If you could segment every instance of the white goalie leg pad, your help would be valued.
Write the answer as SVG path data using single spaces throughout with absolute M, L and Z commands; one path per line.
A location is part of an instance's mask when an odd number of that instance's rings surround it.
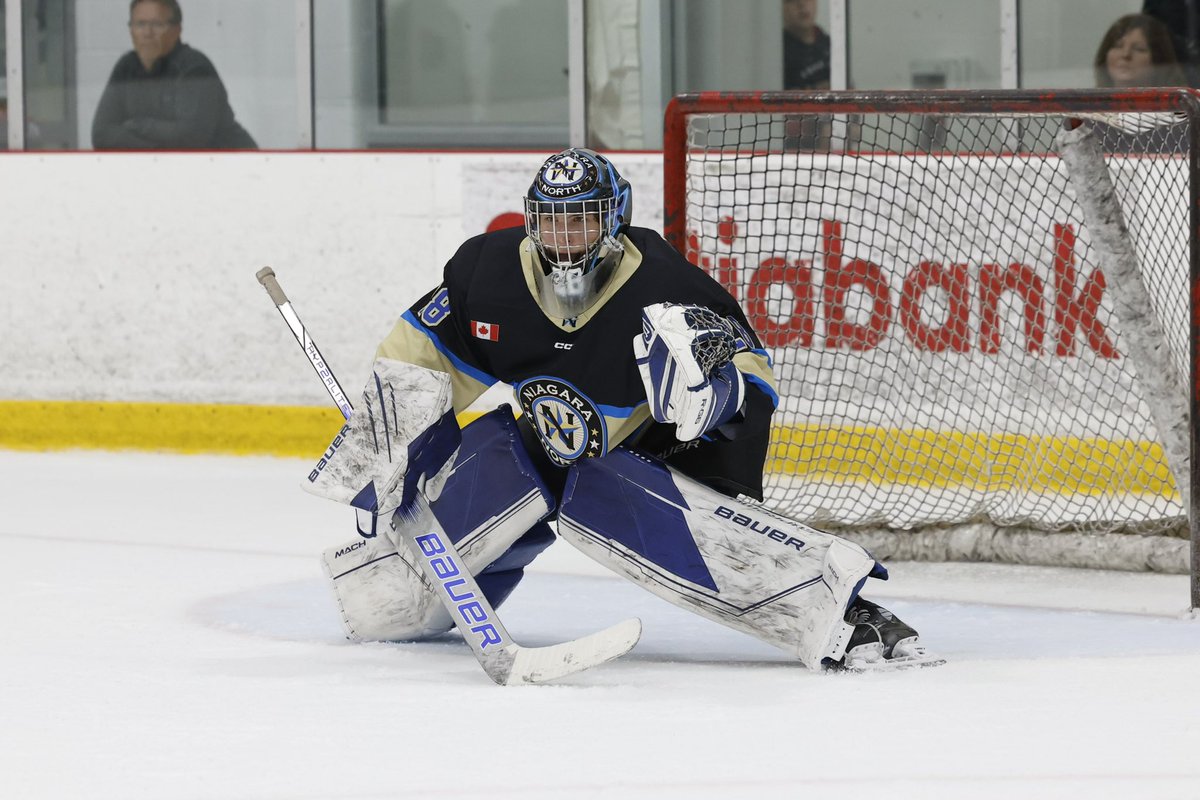
M 411 563 L 407 552 L 403 557 L 385 537 L 358 539 L 341 546 L 327 549 L 322 556 L 323 569 L 331 584 L 342 623 L 348 638 L 355 641 L 405 641 L 425 638 L 443 633 L 453 627 L 453 620 L 423 576 L 418 565 Z
M 550 514 L 554 502 L 525 451 L 507 405 L 480 418 L 462 431 L 462 445 L 453 471 L 432 508 L 459 551 L 465 567 L 476 575 L 507 553 L 514 543 Z M 403 524 L 399 517 L 379 520 L 376 528 L 386 535 L 357 540 L 324 551 L 323 564 L 330 580 L 347 635 L 356 641 L 401 641 L 421 639 L 448 631 L 454 624 L 412 555 L 404 548 L 396 549 L 391 524 Z
M 886 577 L 886 572 L 865 549 L 848 541 L 714 491 L 652 459 L 620 448 L 601 459 L 584 459 L 572 467 L 559 514 L 559 535 L 595 560 L 668 601 L 784 649 L 813 670 L 844 657 L 852 627 L 843 620 L 847 609 L 868 576 Z

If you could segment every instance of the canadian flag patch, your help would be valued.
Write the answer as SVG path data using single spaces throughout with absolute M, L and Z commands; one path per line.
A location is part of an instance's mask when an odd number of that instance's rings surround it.
M 490 341 L 498 341 L 499 337 L 500 326 L 496 324 L 476 321 L 472 320 L 472 333 L 474 337 Z

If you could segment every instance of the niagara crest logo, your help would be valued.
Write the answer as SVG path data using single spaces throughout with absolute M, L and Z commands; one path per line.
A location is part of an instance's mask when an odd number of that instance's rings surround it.
M 565 467 L 580 458 L 603 456 L 607 451 L 607 433 L 604 418 L 594 403 L 569 383 L 556 378 L 542 376 L 529 379 L 518 386 L 517 393 L 523 412 L 538 434 L 540 442 L 552 461 Z
M 563 198 L 584 195 L 593 190 L 598 180 L 598 172 L 595 164 L 586 159 L 580 159 L 570 155 L 564 155 L 547 162 L 539 176 L 538 188 L 541 193 L 549 197 Z

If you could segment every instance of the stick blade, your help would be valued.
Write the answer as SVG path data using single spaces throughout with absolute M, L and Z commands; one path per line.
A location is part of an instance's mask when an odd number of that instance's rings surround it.
M 632 649 L 640 639 L 642 628 L 641 619 L 633 618 L 582 638 L 559 644 L 542 647 L 523 647 L 511 644 L 506 650 L 514 656 L 504 674 L 489 672 L 493 680 L 504 685 L 538 684 L 560 679 L 621 657 Z

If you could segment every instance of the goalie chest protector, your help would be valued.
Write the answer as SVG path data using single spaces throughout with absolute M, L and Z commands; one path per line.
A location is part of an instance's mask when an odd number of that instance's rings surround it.
M 526 233 L 520 227 L 483 234 L 466 241 L 445 267 L 443 283 L 412 306 L 405 318 L 425 332 L 456 369 L 484 386 L 500 381 L 513 387 L 523 412 L 534 421 L 544 448 L 553 461 L 563 466 L 581 458 L 603 455 L 649 420 L 644 389 L 635 361 L 631 340 L 641 332 L 641 310 L 649 304 L 665 302 L 703 305 L 738 320 L 749 331 L 750 327 L 736 300 L 703 270 L 691 264 L 653 230 L 631 227 L 626 234 L 626 253 L 612 280 L 616 292 L 607 291 L 580 319 L 551 319 L 540 307 L 523 270 L 520 249 Z

